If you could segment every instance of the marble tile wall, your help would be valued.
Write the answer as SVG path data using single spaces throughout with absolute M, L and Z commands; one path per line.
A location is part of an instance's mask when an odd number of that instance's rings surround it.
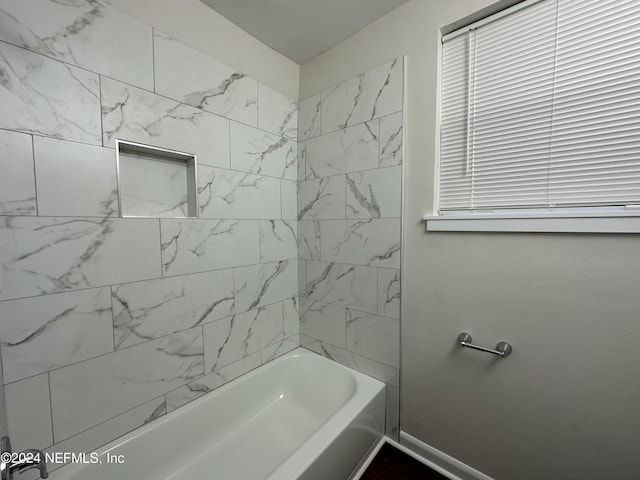
M 52 451 L 88 451 L 166 413 L 299 345 L 297 182 L 297 102 L 97 0 L 0 0 L 0 311 L 0 353 L 9 429 L 15 449 L 35 447 Z M 118 218 L 115 138 L 196 154 L 198 161 L 199 218 L 133 218 Z M 354 331 L 378 328 L 377 320 L 356 315 Z M 342 238 L 358 226 L 332 225 L 331 235 Z M 358 246 L 346 237 L 345 249 L 331 253 L 337 260 Z M 375 184 L 376 179 L 353 177 L 355 185 Z M 386 270 L 394 270 L 393 258 L 381 261 Z M 365 356 L 369 349 L 361 346 L 355 349 Z M 379 304 L 374 294 L 369 311 Z
M 387 383 L 387 433 L 393 437 L 398 435 L 399 404 L 401 205 L 402 171 L 403 83 L 403 60 L 396 59 L 317 95 L 300 101 L 298 122 L 298 270 L 300 305 L 300 340 L 302 346 Z

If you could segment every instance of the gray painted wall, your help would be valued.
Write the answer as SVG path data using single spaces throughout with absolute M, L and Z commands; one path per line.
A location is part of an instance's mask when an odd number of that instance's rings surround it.
M 401 429 L 421 440 L 499 480 L 637 479 L 640 466 L 636 448 L 640 443 L 640 340 L 638 284 L 640 243 L 636 235 L 537 235 L 531 234 L 425 233 L 421 216 L 432 211 L 436 144 L 438 44 L 439 29 L 492 4 L 481 0 L 437 2 L 413 0 L 301 67 L 301 95 L 306 96 L 396 56 L 407 55 L 406 81 L 403 240 L 403 300 L 401 322 Z M 456 350 L 455 336 L 464 329 L 471 332 L 478 343 L 492 347 L 500 338 L 513 342 L 514 354 L 506 360 L 497 360 L 477 352 Z
M 640 244 L 636 236 L 481 234 L 425 234 L 419 224 L 406 233 L 408 250 L 422 254 L 408 257 L 404 287 L 406 300 L 402 320 L 403 355 L 402 430 L 497 479 L 635 479 L 640 471 L 637 446 L 640 442 L 640 333 L 637 316 L 640 308 L 638 267 L 634 260 L 640 253 Z M 454 341 L 460 331 L 470 331 L 477 343 L 492 347 L 502 338 L 511 342 L 515 352 L 503 361 L 475 351 L 460 351 Z

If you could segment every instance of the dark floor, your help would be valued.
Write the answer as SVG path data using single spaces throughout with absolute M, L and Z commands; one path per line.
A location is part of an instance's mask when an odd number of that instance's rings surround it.
M 361 480 L 448 480 L 446 477 L 435 471 L 408 455 L 389 444 L 385 443 L 379 451 L 372 462 L 361 477 Z

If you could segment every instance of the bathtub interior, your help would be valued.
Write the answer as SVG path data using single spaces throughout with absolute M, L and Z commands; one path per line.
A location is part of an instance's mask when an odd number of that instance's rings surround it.
M 71 465 L 53 472 L 50 478 L 73 480 L 86 479 L 97 480 L 129 477 L 143 479 L 170 478 L 174 479 L 207 478 L 214 467 L 218 479 L 264 478 L 277 469 L 311 437 L 331 420 L 358 392 L 358 383 L 352 372 L 310 352 L 299 349 L 270 363 L 266 369 L 260 368 L 242 376 L 217 390 L 169 414 L 164 418 L 129 434 L 99 450 L 103 465 Z M 106 464 L 107 456 L 125 454 L 126 465 Z
M 214 407 L 198 408 L 206 399 L 188 406 L 180 417 L 180 425 L 177 429 L 169 417 L 157 427 L 164 454 L 176 456 L 178 451 L 188 457 L 193 455 L 193 451 L 210 450 L 215 445 L 225 445 L 235 438 L 242 437 L 241 432 L 251 430 L 262 431 L 266 428 L 270 431 L 276 430 L 278 436 L 271 439 L 271 445 L 277 440 L 285 443 L 303 441 L 352 397 L 355 390 L 355 382 L 347 372 L 330 369 L 323 370 L 321 380 L 308 373 L 317 371 L 317 359 L 309 355 L 298 355 L 275 360 L 267 371 L 256 370 L 218 389 Z M 281 420 L 278 425 L 268 425 L 270 416 Z M 160 445 L 156 445 L 152 454 L 157 456 Z M 322 384 L 332 385 L 332 390 L 326 391 Z M 139 442 L 147 441 L 140 436 L 132 441 Z

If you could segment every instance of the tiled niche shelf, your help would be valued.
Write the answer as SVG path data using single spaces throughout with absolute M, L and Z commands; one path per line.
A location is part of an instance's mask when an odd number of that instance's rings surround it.
M 196 218 L 198 214 L 197 175 L 196 155 L 121 140 L 117 139 L 116 144 L 119 212 L 121 217 L 186 218 Z

